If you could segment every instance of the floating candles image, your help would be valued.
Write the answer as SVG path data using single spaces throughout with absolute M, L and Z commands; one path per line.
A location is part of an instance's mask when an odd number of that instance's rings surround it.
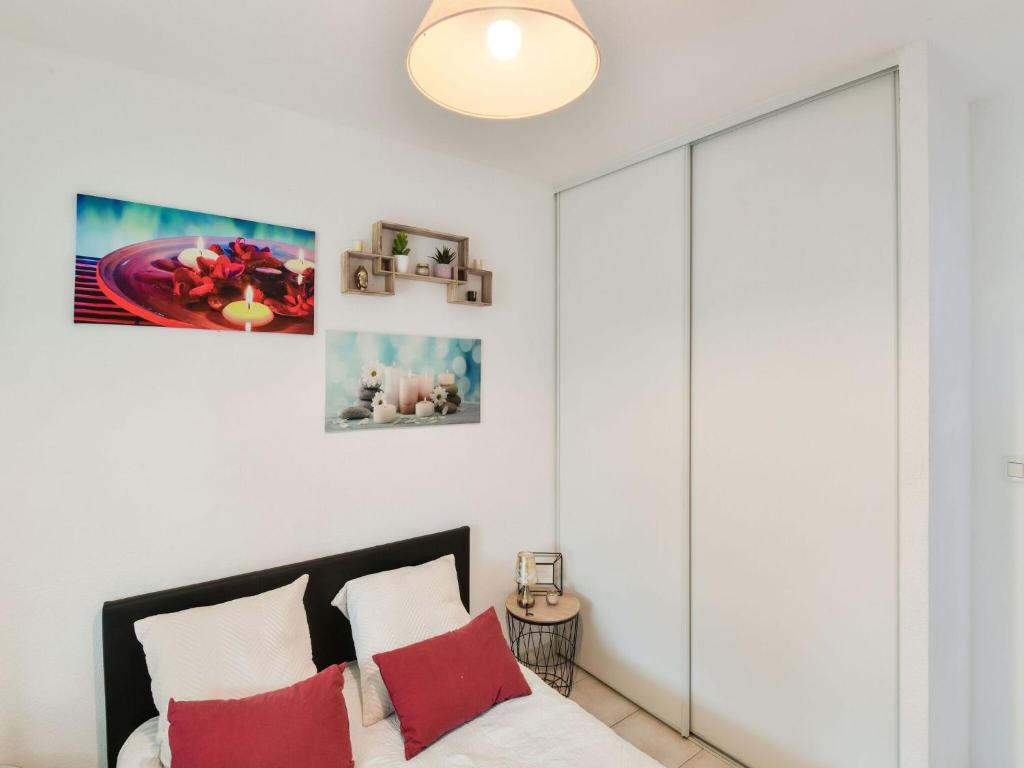
M 439 375 L 438 379 L 438 383 L 443 386 L 448 385 L 455 385 L 455 375 L 450 372 L 446 372 Z
M 404 415 L 410 415 L 415 413 L 417 400 L 419 399 L 419 391 L 420 381 L 418 376 L 404 376 L 400 379 L 399 396 L 399 412 Z
M 249 330 L 282 334 L 313 335 L 314 329 L 316 268 L 305 269 L 300 276 L 283 266 L 291 258 L 299 270 L 317 263 L 315 232 L 177 208 L 162 207 L 111 198 L 77 195 L 76 217 L 74 318 L 76 323 L 115 324 L 126 327 L 151 326 L 213 330 Z M 251 285 L 255 297 L 251 303 L 244 303 L 245 286 Z M 242 301 L 224 313 L 227 304 Z
M 386 424 L 394 422 L 397 418 L 397 412 L 396 405 L 385 403 L 373 407 L 373 421 L 377 424 Z
M 435 415 L 435 408 L 433 403 L 429 401 L 421 401 L 416 403 L 415 408 L 415 415 L 418 417 L 427 417 Z
M 298 275 L 300 284 L 304 273 L 307 269 L 315 269 L 315 262 L 305 259 L 304 250 L 300 248 L 298 251 L 298 256 L 297 258 L 286 261 L 284 265 L 287 270 Z
M 185 249 L 178 254 L 177 259 L 180 263 L 195 271 L 199 271 L 198 259 L 201 257 L 215 262 L 218 258 L 218 254 L 212 250 L 206 249 L 204 238 L 197 238 L 195 247 Z
M 234 325 L 241 327 L 247 332 L 266 325 L 273 321 L 274 315 L 270 308 L 264 304 L 253 301 L 254 295 L 253 287 L 249 284 L 244 291 L 244 300 L 229 303 L 222 311 L 224 318 Z

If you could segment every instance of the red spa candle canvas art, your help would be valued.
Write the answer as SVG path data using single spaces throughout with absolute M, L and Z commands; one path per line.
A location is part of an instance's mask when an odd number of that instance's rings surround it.
M 313 334 L 316 267 L 315 235 L 313 231 L 191 211 L 79 194 L 77 200 L 74 319 L 78 323 L 157 326 L 231 331 Z

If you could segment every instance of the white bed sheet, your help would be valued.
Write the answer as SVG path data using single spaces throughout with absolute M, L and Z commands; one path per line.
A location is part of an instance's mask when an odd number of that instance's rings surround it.
M 573 702 L 562 697 L 527 668 L 523 671 L 534 694 L 503 703 L 471 722 L 451 732 L 410 761 L 406 761 L 397 715 L 393 715 L 369 727 L 362 727 L 357 664 L 352 663 L 346 668 L 344 689 L 356 768 L 538 768 L 660 768 L 660 764 L 638 750 Z M 116 768 L 160 768 L 157 734 L 157 718 L 153 718 L 136 729 L 121 749 Z

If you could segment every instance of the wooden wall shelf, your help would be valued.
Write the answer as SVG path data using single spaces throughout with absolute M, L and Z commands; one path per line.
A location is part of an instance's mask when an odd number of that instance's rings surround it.
M 372 226 L 371 252 L 347 251 L 344 255 L 342 269 L 342 292 L 381 296 L 395 296 L 395 279 L 439 284 L 447 287 L 447 303 L 467 306 L 487 307 L 492 305 L 493 274 L 487 270 L 471 268 L 469 258 L 469 238 L 416 226 L 400 224 L 381 220 Z M 404 232 L 411 236 L 455 245 L 456 259 L 453 265 L 453 278 L 419 275 L 414 272 L 397 272 L 397 257 L 389 255 L 394 237 L 399 232 Z M 355 273 L 360 264 L 369 270 L 370 284 L 367 290 L 361 291 L 355 283 Z M 409 268 L 414 270 L 417 263 L 428 259 L 432 253 L 414 253 L 410 255 Z M 477 301 L 468 301 L 467 291 L 476 291 Z

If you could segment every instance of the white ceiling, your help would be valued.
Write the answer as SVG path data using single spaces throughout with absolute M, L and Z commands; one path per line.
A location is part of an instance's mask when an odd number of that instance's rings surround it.
M 557 184 L 746 109 L 915 40 L 930 39 L 955 62 L 974 97 L 1024 81 L 1024 1 L 1007 0 L 576 0 L 602 48 L 603 68 L 596 84 L 578 101 L 554 113 L 525 121 L 487 122 L 450 114 L 423 98 L 410 83 L 404 69 L 405 49 L 430 0 L 0 0 L 0 34 L 167 76 L 194 81 Z

